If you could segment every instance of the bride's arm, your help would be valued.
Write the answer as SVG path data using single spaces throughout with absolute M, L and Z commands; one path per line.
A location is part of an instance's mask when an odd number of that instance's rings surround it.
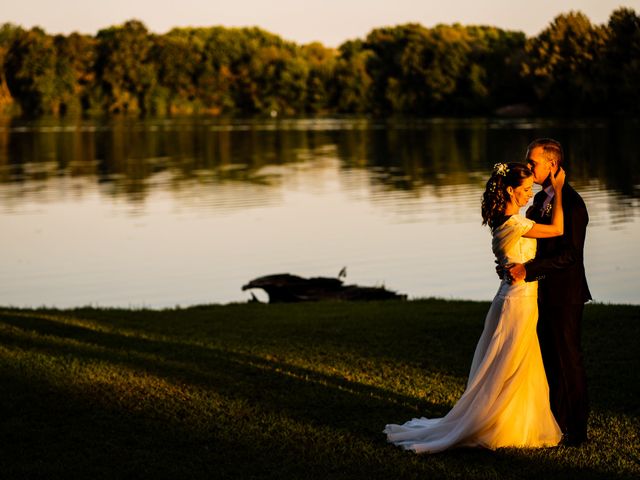
M 564 170 L 560 168 L 555 175 L 551 174 L 551 182 L 554 189 L 554 193 L 552 213 L 552 223 L 548 225 L 537 223 L 533 225 L 531 229 L 526 232 L 523 236 L 529 238 L 546 238 L 562 236 L 564 232 L 564 217 L 562 205 L 562 188 L 564 184 L 565 176 Z
M 563 235 L 564 231 L 564 215 L 562 205 L 562 188 L 564 184 L 565 177 L 565 173 L 563 169 L 558 169 L 556 175 L 551 174 L 551 181 L 554 188 L 554 192 L 552 219 L 552 225 L 547 225 L 536 223 L 523 236 L 529 238 L 549 238 Z M 507 274 L 511 282 L 524 280 L 527 275 L 526 266 L 518 263 L 512 265 L 507 268 Z

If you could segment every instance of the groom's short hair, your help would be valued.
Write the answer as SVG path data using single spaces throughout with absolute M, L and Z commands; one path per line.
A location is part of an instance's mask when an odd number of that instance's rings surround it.
M 564 156 L 563 149 L 560 143 L 556 140 L 549 138 L 540 138 L 531 142 L 527 148 L 527 152 L 529 152 L 534 148 L 538 147 L 542 147 L 544 156 L 547 161 L 555 160 L 558 167 L 563 166 L 564 162 Z

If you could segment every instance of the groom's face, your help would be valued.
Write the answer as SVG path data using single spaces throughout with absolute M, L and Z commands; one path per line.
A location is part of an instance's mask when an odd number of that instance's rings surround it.
M 540 185 L 544 184 L 552 170 L 553 164 L 546 159 L 542 146 L 538 146 L 528 151 L 528 153 L 526 161 L 529 168 L 533 174 L 533 182 Z

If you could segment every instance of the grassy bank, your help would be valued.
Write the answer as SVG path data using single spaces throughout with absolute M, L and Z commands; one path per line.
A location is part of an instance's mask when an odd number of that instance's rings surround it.
M 603 478 L 628 478 L 640 476 L 640 418 L 638 373 L 640 369 L 640 306 L 588 305 L 585 312 L 584 339 L 592 408 L 589 443 L 581 447 L 534 450 L 502 449 L 495 452 L 465 449 L 420 457 L 387 444 L 381 431 L 386 423 L 399 423 L 416 416 L 442 416 L 462 393 L 475 344 L 481 331 L 488 303 L 433 300 L 418 301 L 357 304 L 341 303 L 207 306 L 163 311 L 101 309 L 45 310 L 0 309 L 0 405 L 2 413 L 0 458 L 2 478 L 306 478 Z

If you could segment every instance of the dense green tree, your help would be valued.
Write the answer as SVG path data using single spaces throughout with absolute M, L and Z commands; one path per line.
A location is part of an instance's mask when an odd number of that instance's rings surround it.
M 23 30 L 19 27 L 10 23 L 6 23 L 0 26 L 0 113 L 10 113 L 14 104 L 14 100 L 7 84 L 4 65 L 8 51 L 12 44 L 16 34 Z
M 492 111 L 499 107 L 526 101 L 531 98 L 530 85 L 520 77 L 520 73 L 526 37 L 523 32 L 507 31 L 493 27 L 483 26 L 466 27 L 471 39 L 471 51 L 469 55 L 468 73 L 462 78 L 458 88 L 458 93 L 463 100 L 459 107 L 462 111 Z
M 226 29 L 219 26 L 202 31 L 202 37 L 204 41 L 201 62 L 197 65 L 196 76 L 197 95 L 206 110 L 214 113 L 227 112 L 233 112 L 236 108 L 236 104 L 234 88 L 235 79 L 237 78 L 236 71 L 239 65 L 248 61 L 247 57 L 243 60 L 244 53 L 241 48 L 244 43 L 244 37 L 245 33 L 243 29 Z
M 528 40 L 525 47 L 526 58 L 523 64 L 523 75 L 532 79 L 535 92 L 542 107 L 552 112 L 583 113 L 599 106 L 602 98 L 603 88 L 598 71 L 598 63 L 602 56 L 607 37 L 607 31 L 604 27 L 592 25 L 589 19 L 581 12 L 571 12 L 556 17 L 548 28 L 535 37 Z
M 458 25 L 450 26 L 438 25 L 420 38 L 410 42 L 402 57 L 402 69 L 404 81 L 399 83 L 405 92 L 410 92 L 410 96 L 405 93 L 402 111 L 412 111 L 412 113 L 445 113 L 456 103 L 460 82 L 469 74 L 469 55 L 471 51 L 470 38 L 467 31 Z M 482 77 L 475 80 L 482 83 Z
M 293 48 L 279 48 L 273 45 L 264 47 L 258 50 L 251 60 L 249 66 L 252 78 L 257 87 L 256 91 L 258 94 L 254 96 L 257 111 L 264 112 L 272 112 L 289 115 L 304 111 L 306 96 L 306 86 L 308 74 L 308 68 L 302 56 Z
M 611 14 L 608 24 L 608 37 L 604 52 L 604 61 L 600 62 L 603 71 L 600 80 L 609 88 L 607 97 L 609 110 L 619 113 L 638 113 L 640 109 L 640 18 L 633 9 L 621 8 Z
M 548 114 L 622 113 L 637 114 L 640 108 L 640 20 L 633 9 L 615 9 L 606 25 L 594 25 L 579 11 L 557 16 L 538 36 L 527 39 L 524 34 L 488 26 L 438 25 L 432 28 L 411 24 L 374 29 L 365 38 L 348 41 L 335 50 L 316 43 L 298 45 L 259 28 L 177 28 L 161 35 L 151 33 L 136 19 L 100 31 L 95 37 L 77 34 L 49 36 L 39 28 L 28 30 L 9 24 L 0 26 L 0 111 L 12 110 L 16 104 L 24 114 L 100 112 L 172 114 L 177 113 L 249 114 L 355 113 L 433 115 L 488 114 L 516 104 L 526 104 Z
M 93 107 L 95 92 L 95 77 L 94 66 L 96 58 L 95 42 L 94 37 L 73 33 L 67 37 L 60 35 L 54 36 L 54 44 L 56 55 L 55 69 L 56 73 L 56 107 L 57 113 L 64 113 L 68 112 L 77 114 L 83 111 L 89 111 Z
M 367 70 L 372 80 L 371 89 L 371 106 L 375 113 L 391 113 L 403 102 L 397 96 L 401 88 L 400 83 L 402 75 L 402 57 L 407 44 L 411 42 L 411 37 L 419 37 L 426 33 L 426 29 L 416 24 L 411 24 L 402 26 L 376 29 L 369 33 L 363 46 L 372 53 L 368 58 Z
M 422 114 L 454 114 L 466 112 L 485 112 L 498 105 L 517 100 L 524 90 L 517 87 L 520 57 L 516 53 L 524 47 L 524 35 L 518 32 L 507 32 L 490 27 L 471 27 L 439 25 L 429 30 L 414 23 L 402 26 L 374 30 L 368 35 L 365 46 L 372 54 L 368 62 L 368 70 L 373 80 L 372 93 L 374 108 L 381 112 L 404 112 Z
M 331 101 L 335 94 L 336 84 L 334 75 L 336 70 L 337 53 L 336 50 L 327 48 L 317 42 L 302 46 L 302 54 L 308 66 L 308 74 L 306 88 L 305 110 L 310 113 L 318 113 L 327 112 L 332 109 Z
M 95 100 L 96 96 L 97 80 L 95 73 L 95 65 L 97 58 L 96 40 L 94 37 L 72 33 L 69 39 L 71 53 L 73 72 L 77 82 L 77 90 L 80 96 L 81 104 L 83 110 L 90 110 L 98 107 Z
M 363 42 L 359 40 L 345 42 L 339 48 L 339 55 L 335 62 L 334 79 L 335 88 L 330 99 L 331 104 L 339 113 L 363 113 L 371 111 L 372 95 L 373 91 L 372 86 L 373 81 L 367 69 L 370 57 L 374 54 L 369 50 L 363 48 Z
M 203 61 L 204 42 L 195 29 L 174 29 L 167 34 L 156 38 L 153 46 L 152 56 L 157 64 L 157 77 L 158 87 L 156 91 L 158 104 L 163 104 L 164 108 L 159 109 L 167 113 L 187 112 L 192 113 L 197 110 L 199 97 L 198 86 L 198 73 Z
M 7 84 L 12 96 L 19 104 L 23 113 L 30 115 L 39 115 L 44 113 L 57 111 L 56 100 L 57 89 L 56 82 L 56 53 L 53 39 L 40 28 L 34 28 L 28 31 L 22 30 L 16 31 L 11 44 L 6 54 L 4 65 Z
M 151 100 L 157 77 L 156 67 L 151 56 L 153 44 L 153 39 L 142 22 L 131 20 L 120 26 L 111 27 L 97 32 L 97 43 L 96 74 L 101 88 L 103 106 L 104 110 L 112 113 L 125 112 L 143 112 L 153 110 Z
M 242 29 L 241 46 L 239 60 L 232 69 L 236 79 L 235 92 L 236 106 L 242 111 L 256 113 L 267 113 L 290 114 L 304 112 L 306 96 L 306 85 L 309 72 L 309 68 L 299 47 L 261 29 L 260 28 Z

